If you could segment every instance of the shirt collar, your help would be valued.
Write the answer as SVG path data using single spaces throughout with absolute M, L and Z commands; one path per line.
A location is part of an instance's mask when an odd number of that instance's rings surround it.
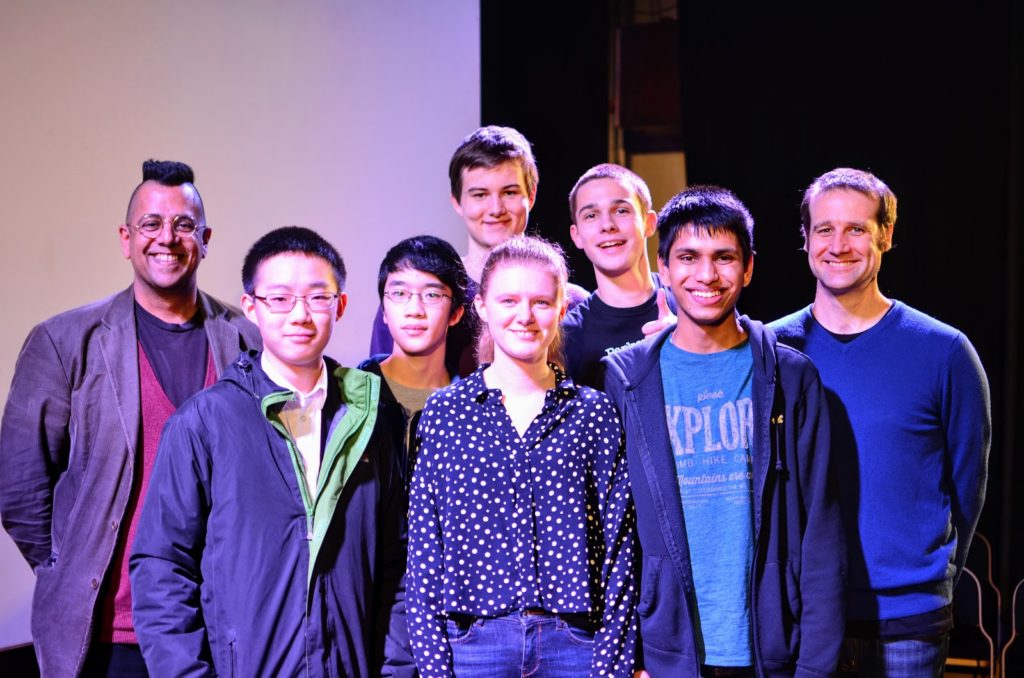
M 327 371 L 325 361 L 321 358 L 320 372 L 316 383 L 312 390 L 306 393 L 301 392 L 285 377 L 272 366 L 266 359 L 265 351 L 261 356 L 261 367 L 268 377 L 278 386 L 292 392 L 295 396 L 299 407 L 306 408 L 310 407 L 321 411 L 326 400 L 327 386 Z
M 484 363 L 464 380 L 464 386 L 470 398 L 482 403 L 488 395 L 498 393 L 497 389 L 488 389 L 483 374 L 484 369 L 491 363 Z M 557 365 L 553 363 L 548 364 L 555 370 L 556 384 L 553 390 L 556 398 L 574 398 L 577 394 L 578 388 L 570 376 Z

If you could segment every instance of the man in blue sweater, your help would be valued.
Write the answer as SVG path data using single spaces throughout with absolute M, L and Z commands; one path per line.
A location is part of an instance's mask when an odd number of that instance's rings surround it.
M 817 178 L 805 192 L 801 208 L 802 231 L 811 271 L 817 280 L 813 305 L 770 324 L 781 340 L 813 358 L 826 388 L 832 425 L 832 451 L 842 479 L 840 497 L 848 541 L 847 629 L 839 669 L 840 675 L 881 676 L 942 676 L 951 617 L 952 590 L 962 569 L 984 499 L 991 428 L 987 379 L 974 348 L 962 333 L 880 292 L 877 278 L 883 254 L 891 248 L 896 214 L 896 196 L 882 181 L 868 172 L 840 167 Z

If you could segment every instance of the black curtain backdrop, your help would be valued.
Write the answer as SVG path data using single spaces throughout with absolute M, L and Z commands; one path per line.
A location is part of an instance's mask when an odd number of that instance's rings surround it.
M 1024 436 L 1024 409 L 1021 405 L 1022 203 L 1022 8 L 1015 0 L 917 3 L 748 3 L 681 1 L 679 5 L 679 52 L 685 150 L 690 183 L 716 183 L 733 189 L 755 215 L 756 268 L 753 282 L 741 301 L 741 311 L 768 321 L 810 303 L 814 288 L 801 247 L 798 208 L 803 189 L 817 175 L 839 165 L 870 169 L 890 185 L 900 201 L 894 248 L 884 259 L 880 279 L 884 294 L 904 301 L 964 331 L 977 348 L 991 381 L 994 430 L 987 503 L 979 527 L 994 544 L 996 579 L 1006 597 L 1024 573 L 1024 531 L 1017 519 L 1024 508 L 1024 461 L 1016 461 Z M 538 201 L 530 219 L 534 230 L 565 245 L 578 283 L 593 286 L 591 267 L 568 240 L 567 192 L 583 170 L 608 158 L 609 59 L 614 20 L 625 4 L 566 1 L 555 16 L 551 4 L 525 0 L 514 5 L 482 0 L 482 122 L 517 126 L 534 144 L 541 175 Z
M 757 256 L 754 281 L 741 303 L 744 312 L 772 319 L 810 302 L 814 290 L 798 232 L 798 208 L 803 188 L 816 176 L 838 165 L 870 169 L 889 184 L 900 200 L 894 250 L 884 258 L 880 279 L 882 290 L 964 331 L 978 350 L 990 378 L 995 432 L 986 508 L 979 527 L 994 544 L 1000 588 L 1008 594 L 1024 572 L 1019 556 L 1023 534 L 1012 523 L 1022 503 L 1004 480 L 1024 475 L 1024 465 L 1013 462 L 1020 441 L 1017 383 L 1020 334 L 1020 130 L 1019 17 L 1010 3 L 843 3 L 743 5 L 683 1 L 680 6 L 680 51 L 685 143 L 690 183 L 717 183 L 734 189 L 755 215 Z
M 481 0 L 481 48 L 482 124 L 509 125 L 519 130 L 532 142 L 539 169 L 538 198 L 530 217 L 530 230 L 560 243 L 568 254 L 573 280 L 591 290 L 594 284 L 593 270 L 585 256 L 576 250 L 569 237 L 568 192 L 585 169 L 608 160 L 608 142 L 610 17 L 603 3 L 583 0 L 566 0 L 555 4 L 531 0 L 510 4 L 493 0 Z

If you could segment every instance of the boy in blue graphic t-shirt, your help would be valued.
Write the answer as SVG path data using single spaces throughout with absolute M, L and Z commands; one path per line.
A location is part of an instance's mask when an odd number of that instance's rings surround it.
M 843 633 L 844 544 L 830 459 L 827 405 L 816 369 L 804 355 L 776 343 L 774 334 L 758 322 L 737 314 L 735 305 L 753 273 L 752 218 L 744 205 L 729 191 L 716 187 L 693 187 L 672 198 L 658 216 L 659 272 L 678 305 L 678 322 L 650 340 L 605 358 L 607 391 L 620 408 L 626 433 L 627 453 L 643 557 L 639 610 L 644 668 L 650 675 L 825 676 L 834 670 Z
M 749 344 L 745 339 L 736 347 L 710 354 L 692 353 L 676 346 L 670 339 L 661 346 L 660 359 L 666 417 L 682 502 L 701 629 L 706 651 L 705 663 L 716 666 L 750 666 L 751 654 L 748 581 L 753 554 L 751 462 L 752 414 L 751 385 L 753 365 Z

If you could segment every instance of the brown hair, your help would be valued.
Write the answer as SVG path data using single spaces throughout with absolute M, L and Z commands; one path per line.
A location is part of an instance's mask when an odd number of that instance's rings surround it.
M 576 182 L 569 195 L 570 220 L 572 224 L 576 223 L 577 194 L 582 186 L 597 179 L 610 179 L 620 183 L 632 192 L 636 197 L 643 215 L 652 209 L 652 200 L 650 190 L 641 177 L 629 169 L 613 163 L 604 163 L 595 166 L 586 171 Z
M 892 190 L 882 181 L 872 173 L 857 169 L 841 167 L 832 170 L 815 179 L 805 191 L 800 208 L 802 232 L 806 239 L 811 228 L 810 203 L 815 196 L 833 190 L 854 190 L 878 201 L 878 209 L 875 218 L 880 230 L 894 226 L 897 216 L 897 199 Z
M 514 236 L 493 249 L 490 253 L 483 267 L 478 293 L 479 298 L 485 298 L 492 275 L 496 269 L 504 265 L 527 265 L 536 267 L 554 276 L 557 288 L 557 303 L 561 305 L 565 303 L 568 280 L 568 269 L 563 252 L 559 245 L 535 236 Z M 476 345 L 476 355 L 478 363 L 492 362 L 494 355 L 493 341 L 486 323 L 480 322 Z M 564 362 L 562 354 L 563 342 L 563 335 L 559 324 L 556 329 L 554 338 L 548 349 L 547 361 L 564 368 Z
M 516 161 L 521 168 L 527 193 L 529 197 L 535 193 L 538 182 L 538 174 L 537 165 L 528 140 L 519 132 L 512 128 L 491 125 L 480 128 L 462 140 L 452 157 L 449 166 L 449 175 L 451 187 L 451 195 L 457 200 L 461 200 L 462 182 L 462 171 L 475 169 L 480 167 L 491 169 L 509 161 Z

